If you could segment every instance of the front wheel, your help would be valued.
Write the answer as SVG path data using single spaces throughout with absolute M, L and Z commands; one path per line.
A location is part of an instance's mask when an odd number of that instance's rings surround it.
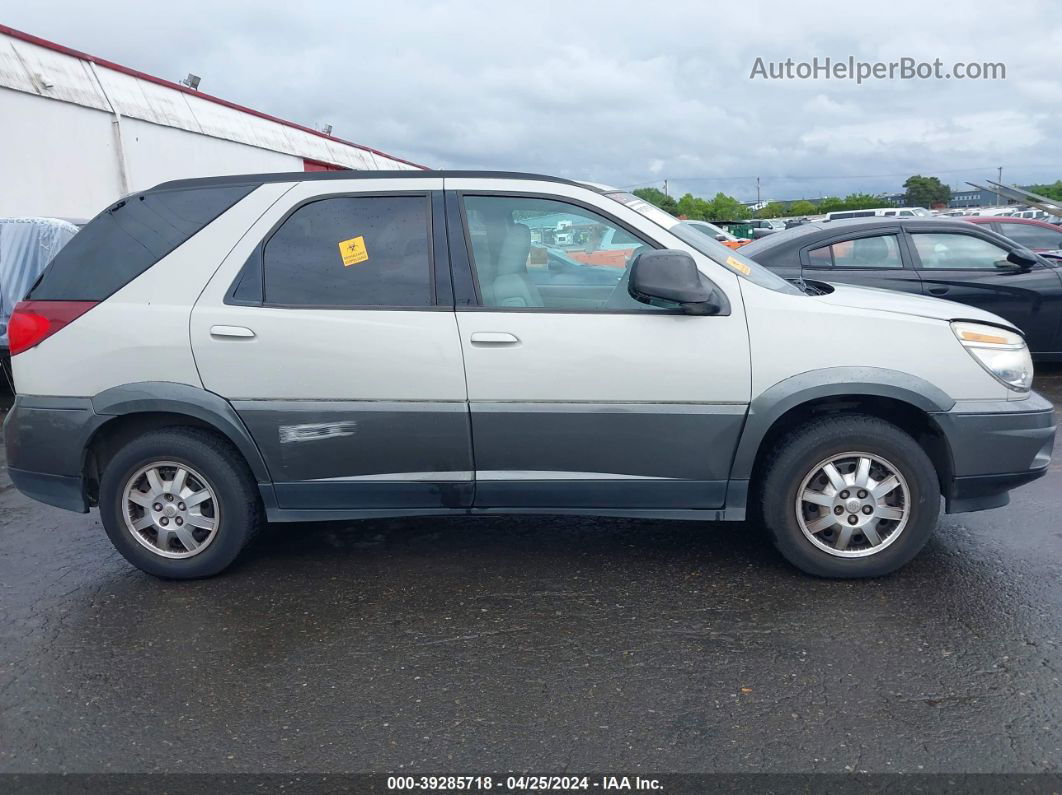
M 760 491 L 760 512 L 777 548 L 787 560 L 805 572 L 824 577 L 848 578 L 882 576 L 902 567 L 920 551 L 937 525 L 940 507 L 939 482 L 932 463 L 920 445 L 903 430 L 878 418 L 860 415 L 823 417 L 791 433 L 779 444 L 765 468 Z

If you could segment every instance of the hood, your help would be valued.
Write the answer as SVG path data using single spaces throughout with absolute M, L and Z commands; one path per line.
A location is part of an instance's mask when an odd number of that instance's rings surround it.
M 966 320 L 988 323 L 1014 329 L 1014 325 L 994 314 L 968 305 L 936 298 L 883 289 L 859 287 L 843 284 L 829 283 L 834 292 L 812 299 L 835 305 L 858 309 L 871 309 L 945 321 Z

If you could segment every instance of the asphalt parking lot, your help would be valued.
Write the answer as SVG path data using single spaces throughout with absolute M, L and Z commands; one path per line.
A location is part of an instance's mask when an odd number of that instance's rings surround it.
M 6 476 L 0 452 L 0 772 L 172 771 L 617 772 L 781 771 L 1058 772 L 1062 758 L 1062 462 L 1045 478 L 1018 491 L 1010 508 L 947 518 L 923 554 L 899 574 L 876 581 L 832 582 L 808 578 L 785 565 L 754 526 L 541 517 L 394 521 L 272 527 L 229 574 L 204 582 L 164 583 L 133 570 L 111 549 L 95 513 L 84 517 L 39 505 L 16 493 Z M 1062 369 L 1038 378 L 1038 389 L 1062 401 Z

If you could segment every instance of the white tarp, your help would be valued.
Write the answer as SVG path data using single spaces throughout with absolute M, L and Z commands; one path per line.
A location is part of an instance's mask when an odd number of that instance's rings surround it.
M 74 224 L 64 220 L 52 218 L 0 218 L 0 348 L 8 348 L 7 325 L 14 305 L 24 298 L 29 289 L 46 266 L 60 249 L 71 239 L 78 229 Z

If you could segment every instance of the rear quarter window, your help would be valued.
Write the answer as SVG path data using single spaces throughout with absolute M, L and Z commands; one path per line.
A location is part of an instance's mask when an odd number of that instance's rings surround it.
M 1024 224 L 1003 222 L 999 224 L 1000 231 L 1003 235 L 1024 246 L 1035 249 L 1051 249 L 1062 248 L 1062 229 L 1053 230 L 1049 228 L 1033 224 Z
M 102 212 L 77 233 L 52 261 L 27 297 L 33 300 L 102 301 L 116 292 L 185 242 L 255 189 L 255 185 L 150 191 L 127 197 Z

